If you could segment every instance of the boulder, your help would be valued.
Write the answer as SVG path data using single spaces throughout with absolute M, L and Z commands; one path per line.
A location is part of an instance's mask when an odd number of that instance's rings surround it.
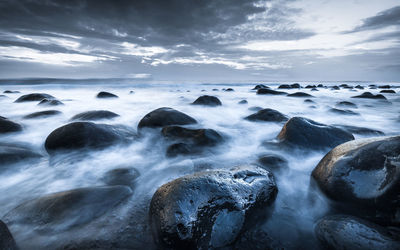
M 196 99 L 192 104 L 195 105 L 215 106 L 221 106 L 222 104 L 220 100 L 216 97 L 215 96 L 203 95 Z
M 383 136 L 384 134 L 383 132 L 378 130 L 362 127 L 353 126 L 347 125 L 342 125 L 334 124 L 333 126 L 340 128 L 349 132 L 350 133 L 354 134 L 367 135 Z
M 108 92 L 102 91 L 103 92 L 99 92 L 96 97 L 99 98 L 118 98 L 118 96 L 114 94 Z
M 392 87 L 389 85 L 381 85 L 379 86 L 378 87 L 378 88 L 385 89 L 389 89 Z
M 213 249 L 231 245 L 245 229 L 250 225 L 252 220 L 264 213 L 266 209 L 273 203 L 277 194 L 277 188 L 272 174 L 261 168 L 250 165 L 233 168 L 229 170 L 217 170 L 201 172 L 179 178 L 161 186 L 155 193 L 151 201 L 149 214 L 151 226 L 155 240 L 162 248 L 185 249 Z M 262 209 L 263 213 L 258 213 L 258 209 Z
M 38 105 L 49 106 L 54 106 L 63 105 L 65 104 L 60 101 L 56 99 L 44 99 L 38 103 Z
M 261 166 L 263 168 L 274 173 L 279 172 L 285 169 L 288 169 L 288 161 L 281 156 L 274 154 L 263 154 L 258 158 L 258 162 Z
M 312 100 L 310 99 L 306 99 L 305 98 L 304 103 L 311 103 L 315 104 L 316 103 Z
M 10 120 L 4 117 L 0 116 L 0 134 L 14 132 L 22 131 L 22 127 L 21 125 Z
M 263 88 L 270 88 L 268 86 L 261 84 L 257 85 L 253 88 L 253 90 L 257 90 Z
M 289 94 L 286 96 L 291 97 L 315 97 L 311 95 L 303 92 L 297 92 L 295 93 Z
M 28 115 L 26 115 L 22 118 L 26 119 L 30 119 L 43 118 L 52 116 L 61 114 L 63 113 L 57 110 L 47 110 L 45 111 L 35 112 Z
M 222 141 L 222 137 L 219 133 L 212 129 L 190 129 L 178 126 L 166 126 L 161 131 L 162 135 L 167 138 L 177 140 L 183 140 L 189 143 L 193 144 L 197 146 L 214 146 Z
M 244 100 L 239 101 L 238 104 L 248 104 L 248 101 L 244 99 Z
M 336 103 L 336 105 L 334 106 L 338 107 L 353 108 L 357 108 L 357 105 L 351 102 L 347 101 L 343 101 Z
M 9 94 L 20 93 L 20 91 L 16 91 L 6 90 L 2 93 Z
M 331 113 L 342 115 L 360 115 L 360 114 L 351 110 L 346 110 L 335 108 L 330 108 L 328 111 Z
M 168 147 L 166 151 L 166 156 L 172 158 L 172 157 L 176 157 L 182 155 L 192 155 L 201 152 L 196 148 L 194 148 L 190 145 L 189 144 L 180 142 L 181 143 L 175 143 L 169 146 Z
M 109 186 L 113 186 L 120 185 L 128 186 L 132 188 L 135 186 L 135 182 L 137 178 L 138 178 L 140 174 L 139 173 L 136 169 L 124 167 L 125 168 L 117 168 L 106 172 L 102 178 L 103 182 Z
M 360 85 L 356 85 L 358 86 L 355 86 L 355 88 L 360 89 L 364 89 L 364 87 Z
M 44 99 L 55 99 L 54 97 L 48 94 L 42 93 L 34 93 L 30 94 L 24 95 L 20 97 L 15 101 L 16 103 L 32 101 L 42 101 Z
M 290 87 L 293 88 L 301 88 L 300 84 L 298 83 L 293 83 L 295 84 L 291 84 Z
M 350 97 L 353 98 L 359 98 L 370 99 L 374 99 L 387 100 L 384 96 L 380 94 L 374 95 L 372 93 L 368 92 L 364 92 L 363 94 L 355 96 Z
M 305 88 L 310 89 L 318 87 L 315 85 L 307 85 Z
M 312 172 L 312 177 L 320 189 L 338 208 L 370 219 L 385 224 L 395 224 L 400 225 L 400 182 L 400 136 L 393 137 L 381 137 L 357 140 L 345 143 L 336 147 L 327 154 L 323 158 Z
M 320 91 L 316 88 L 312 88 L 311 91 Z
M 228 88 L 223 91 L 230 92 L 234 91 L 234 89 L 232 88 Z
M 111 119 L 119 116 L 119 115 L 113 112 L 105 110 L 95 110 L 93 111 L 88 111 L 80 113 L 72 117 L 70 120 L 92 120 L 90 121 L 105 119 Z
M 288 117 L 285 115 L 276 110 L 267 108 L 268 109 L 264 109 L 260 110 L 257 112 L 244 118 L 245 119 L 251 121 L 255 121 L 274 122 L 283 122 L 288 120 Z
M 340 87 L 336 86 L 332 86 L 332 88 L 330 89 L 335 90 L 340 90 Z
M 321 243 L 324 249 L 343 249 L 361 250 L 376 249 L 395 250 L 400 249 L 400 237 L 392 235 L 390 231 L 384 227 L 375 224 L 356 217 L 345 215 L 333 215 L 322 218 L 317 224 L 315 228 L 315 232 L 318 239 Z
M 24 160 L 31 159 L 36 159 L 41 157 L 42 156 L 38 153 L 37 153 L 30 148 L 26 146 L 10 143 L 0 143 L 0 167 L 4 164 L 10 164 L 19 162 Z
M 278 89 L 291 89 L 291 86 L 288 84 L 283 84 L 279 86 Z
M 130 141 L 135 136 L 133 132 L 126 127 L 102 124 L 97 124 L 90 122 L 73 122 L 56 129 L 46 138 L 45 145 L 47 152 L 52 153 L 56 151 L 67 150 L 72 150 L 88 148 L 103 148 L 118 143 Z
M 262 88 L 257 90 L 257 94 L 262 95 L 284 95 L 288 94 L 285 92 L 272 90 L 270 89 Z
M 301 117 L 293 117 L 284 125 L 278 136 L 278 138 L 283 145 L 299 147 L 299 148 L 315 150 L 321 150 L 330 149 L 338 145 L 351 140 L 354 140 L 354 136 L 346 131 L 335 127 L 319 123 L 309 119 Z
M 390 90 L 381 90 L 380 93 L 390 93 L 394 94 L 397 93 L 393 90 L 389 89 Z
M 195 119 L 181 112 L 171 108 L 166 107 L 162 107 L 152 111 L 143 117 L 140 121 L 138 125 L 138 129 L 146 127 L 153 128 L 162 127 L 170 125 L 183 125 L 196 124 L 197 122 Z
M 18 248 L 14 239 L 7 226 L 4 222 L 0 220 L 0 249 L 5 250 L 17 250 Z

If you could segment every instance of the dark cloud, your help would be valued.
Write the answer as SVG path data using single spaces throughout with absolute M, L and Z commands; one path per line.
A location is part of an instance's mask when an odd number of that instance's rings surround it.
M 388 9 L 378 13 L 377 15 L 364 19 L 362 24 L 351 31 L 349 32 L 356 32 L 368 30 L 373 30 L 395 25 L 400 25 L 400 6 L 395 6 L 395 7 Z

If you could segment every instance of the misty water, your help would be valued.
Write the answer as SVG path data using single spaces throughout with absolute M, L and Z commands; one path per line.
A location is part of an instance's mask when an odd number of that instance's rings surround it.
M 301 116 L 326 124 L 351 125 L 379 130 L 388 135 L 399 135 L 400 98 L 398 94 L 384 94 L 391 104 L 369 99 L 349 99 L 366 91 L 376 94 L 382 89 L 368 89 L 369 83 L 347 83 L 354 86 L 358 84 L 365 86 L 366 90 L 318 88 L 318 92 L 307 89 L 283 90 L 289 93 L 301 91 L 314 95 L 315 104 L 304 103 L 305 98 L 265 95 L 257 95 L 253 87 L 257 84 L 160 84 L 114 83 L 106 81 L 92 84 L 83 82 L 71 84 L 62 82 L 33 85 L 1 85 L 0 90 L 17 90 L 21 92 L 0 98 L 0 115 L 23 125 L 23 132 L 0 135 L 0 142 L 27 144 L 44 156 L 37 161 L 27 161 L 12 165 L 0 164 L 0 219 L 12 209 L 22 203 L 47 194 L 79 188 L 105 185 L 103 177 L 107 171 L 122 167 L 135 168 L 140 173 L 130 198 L 112 210 L 112 216 L 96 218 L 92 223 L 66 231 L 38 232 L 27 226 L 10 226 L 10 230 L 22 249 L 51 248 L 76 237 L 89 239 L 94 235 L 99 238 L 106 238 L 113 234 L 131 233 L 130 246 L 155 248 L 147 221 L 148 206 L 152 195 L 162 184 L 188 174 L 211 169 L 224 169 L 243 164 L 256 163 L 261 154 L 272 153 L 283 156 L 289 163 L 289 169 L 274 173 L 278 188 L 278 193 L 272 214 L 263 225 L 284 245 L 291 241 L 298 245 L 308 240 L 310 245 L 317 245 L 313 235 L 314 222 L 328 212 L 327 202 L 320 196 L 310 193 L 310 173 L 328 151 L 282 151 L 265 143 L 275 140 L 284 123 L 258 122 L 247 121 L 242 118 L 253 113 L 249 108 L 258 107 L 275 109 L 290 117 Z M 170 158 L 166 157 L 166 148 L 170 143 L 161 136 L 159 130 L 147 131 L 129 144 L 117 145 L 101 150 L 93 151 L 83 157 L 76 154 L 60 157 L 50 158 L 44 148 L 45 139 L 55 129 L 70 122 L 71 117 L 81 112 L 93 110 L 108 110 L 121 115 L 111 120 L 95 121 L 106 124 L 121 124 L 136 130 L 140 119 L 151 111 L 161 107 L 171 107 L 195 118 L 199 124 L 186 126 L 192 128 L 209 128 L 218 131 L 224 138 L 224 142 L 200 155 Z M 52 107 L 40 106 L 35 102 L 13 103 L 19 96 L 31 93 L 48 93 L 66 105 Z M 359 116 L 339 115 L 327 111 L 340 101 L 350 101 L 357 104 Z M 190 105 L 197 97 L 208 94 L 218 97 L 223 106 L 211 107 Z M 32 112 L 57 109 L 63 114 L 39 119 L 22 119 Z M 120 97 L 110 99 L 97 99 L 96 94 L 101 91 L 108 91 Z M 119 233 L 118 226 L 124 224 L 129 225 L 125 231 Z M 264 83 L 274 89 L 278 87 L 279 83 Z M 354 134 L 356 139 L 372 136 Z M 322 83 L 327 86 L 338 85 L 342 83 Z M 237 104 L 245 98 L 249 104 Z M 234 91 L 222 91 L 232 87 Z M 304 87 L 309 83 L 300 83 Z

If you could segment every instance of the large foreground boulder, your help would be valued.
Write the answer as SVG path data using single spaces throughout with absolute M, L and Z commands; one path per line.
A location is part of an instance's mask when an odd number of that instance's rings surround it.
M 213 106 L 221 106 L 222 104 L 220 100 L 216 97 L 215 96 L 203 95 L 196 99 L 192 104 L 195 105 Z
M 0 249 L 5 250 L 17 250 L 18 248 L 14 239 L 8 228 L 4 222 L 0 220 Z
M 33 93 L 31 94 L 24 95 L 18 98 L 15 102 L 17 103 L 21 102 L 36 101 L 41 101 L 45 99 L 54 99 L 56 98 L 48 94 L 42 93 Z
M 152 111 L 143 117 L 140 121 L 138 125 L 138 129 L 146 127 L 153 128 L 162 127 L 170 125 L 181 125 L 196 124 L 197 122 L 195 119 L 181 112 L 171 108 L 166 107 L 162 107 Z
M 313 171 L 312 176 L 323 193 L 332 200 L 333 200 L 339 209 L 356 213 L 360 216 L 364 216 L 381 223 L 388 224 L 400 224 L 400 136 L 394 137 L 381 137 L 351 141 L 338 146 L 332 150 L 321 160 Z
M 102 124 L 97 124 L 90 122 L 74 122 L 56 129 L 46 138 L 45 145 L 46 150 L 50 153 L 61 150 L 72 150 L 88 148 L 102 148 L 121 142 L 126 142 L 134 138 L 134 132 L 125 127 Z
M 281 122 L 289 120 L 287 119 L 289 118 L 285 115 L 276 110 L 267 108 L 268 109 L 263 109 L 255 113 L 244 118 L 245 119 L 251 121 L 255 121 L 274 122 Z
M 22 127 L 21 125 L 10 120 L 4 117 L 0 116 L 0 134 L 14 132 L 22 131 Z
M 161 247 L 177 249 L 212 249 L 231 245 L 247 226 L 250 221 L 258 216 L 258 208 L 265 210 L 275 199 L 277 192 L 277 188 L 272 175 L 267 171 L 258 167 L 249 165 L 237 167 L 230 170 L 218 170 L 202 172 L 182 177 L 163 185 L 155 192 L 150 205 L 150 220 L 154 238 Z
M 363 220 L 359 218 L 345 215 L 334 215 L 325 217 L 318 222 L 315 228 L 315 232 L 324 249 L 334 249 L 343 250 L 347 249 L 356 250 L 373 250 L 377 249 L 394 250 L 400 249 L 400 238 L 393 235 L 385 228 L 370 222 Z
M 320 150 L 330 149 L 338 145 L 351 140 L 354 140 L 354 136 L 350 133 L 344 130 L 331 126 L 319 123 L 309 119 L 301 117 L 293 117 L 287 122 L 285 124 L 279 134 L 278 138 L 283 145 L 290 146 L 298 147 L 303 149 Z
M 31 225 L 36 230 L 44 231 L 48 230 L 61 231 L 68 230 L 74 227 L 83 225 L 106 213 L 123 200 L 129 196 L 132 192 L 130 188 L 126 186 L 104 186 L 98 187 L 81 188 L 47 195 L 24 203 L 13 209 L 5 215 L 4 219 L 10 226 L 15 224 L 26 225 Z
M 96 120 L 107 119 L 111 119 L 119 116 L 119 115 L 113 112 L 105 110 L 92 110 L 94 111 L 89 111 L 80 113 L 72 117 L 71 120 L 92 120 L 92 121 Z

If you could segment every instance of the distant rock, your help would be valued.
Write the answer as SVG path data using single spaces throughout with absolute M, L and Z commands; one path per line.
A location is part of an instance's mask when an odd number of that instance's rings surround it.
M 57 110 L 47 110 L 45 111 L 35 112 L 28 115 L 26 115 L 22 118 L 27 119 L 31 119 L 44 118 L 61 114 L 63 113 Z
M 357 116 L 361 114 L 358 113 L 350 110 L 346 110 L 334 108 L 330 108 L 328 111 L 331 113 L 342 115 L 357 115 Z
M 230 170 L 217 170 L 201 172 L 179 178 L 161 186 L 154 194 L 150 204 L 150 222 L 155 240 L 161 248 L 186 249 L 212 249 L 226 247 L 233 243 L 244 229 L 251 225 L 251 221 L 259 217 L 274 201 L 277 194 L 277 188 L 272 175 L 267 171 L 258 167 L 249 165 L 234 168 Z M 263 212 L 259 213 L 257 208 L 262 208 Z
M 251 121 L 255 121 L 274 122 L 281 122 L 289 120 L 287 119 L 289 118 L 285 115 L 276 110 L 267 108 L 268 109 L 263 109 L 255 113 L 244 118 L 245 119 Z
M 394 94 L 397 93 L 393 90 L 381 90 L 380 93 L 390 93 Z
M 63 105 L 65 104 L 60 101 L 56 99 L 44 99 L 38 103 L 38 105 L 42 105 L 45 106 L 43 105 L 50 106 L 54 106 Z
M 152 111 L 143 117 L 140 121 L 138 125 L 138 129 L 146 127 L 153 128 L 162 127 L 170 125 L 183 125 L 196 124 L 197 122 L 195 119 L 181 112 L 171 108 L 166 107 L 162 107 Z
M 285 92 L 277 91 L 269 89 L 263 88 L 257 90 L 257 94 L 262 95 L 286 95 L 287 93 Z
M 253 111 L 259 111 L 263 109 L 262 107 L 256 106 L 251 106 L 253 107 L 249 107 L 248 110 Z
M 228 88 L 223 91 L 227 92 L 231 92 L 235 90 L 232 88 Z
M 4 222 L 0 220 L 0 249 L 5 250 L 18 250 L 18 248 L 14 239 L 7 226 Z
M 347 101 L 343 101 L 336 103 L 336 105 L 334 106 L 339 107 L 353 108 L 357 108 L 357 105 L 351 102 Z
M 304 103 L 310 103 L 314 104 L 316 103 L 312 100 L 310 99 L 306 99 L 305 98 Z
M 309 97 L 315 97 L 311 95 L 303 92 L 297 92 L 295 93 L 289 94 L 286 96 L 291 97 L 307 97 L 311 98 Z
M 18 103 L 22 102 L 37 101 L 42 101 L 44 99 L 54 99 L 56 98 L 48 94 L 42 93 L 33 93 L 31 94 L 24 95 L 18 98 L 15 102 Z
M 96 97 L 99 98 L 118 98 L 118 96 L 114 94 L 107 92 L 101 91 L 103 92 L 99 92 Z
M 364 89 L 364 87 L 360 85 L 356 85 L 358 86 L 355 86 L 355 88 L 360 89 Z
M 263 88 L 270 88 L 268 86 L 261 84 L 257 85 L 253 88 L 253 90 L 257 90 Z
M 248 101 L 244 99 L 244 100 L 239 101 L 238 104 L 248 104 Z
M 332 88 L 330 89 L 335 90 L 340 90 L 340 87 L 336 86 L 332 86 Z
M 353 96 L 350 98 L 361 98 L 372 99 L 376 99 L 387 100 L 384 96 L 380 94 L 374 95 L 372 93 L 368 92 L 364 92 L 363 94 L 357 96 Z
M 21 125 L 10 120 L 4 117 L 0 116 L 0 134 L 8 133 L 13 132 L 17 132 L 22 131 L 22 127 Z
M 16 91 L 6 90 L 2 93 L 9 94 L 21 93 L 19 92 L 21 91 Z
M 320 91 L 316 88 L 312 88 L 311 91 Z
M 70 120 L 85 120 L 92 121 L 104 119 L 111 119 L 119 116 L 119 115 L 113 112 L 105 110 L 95 110 L 93 111 L 88 111 L 80 113 L 72 117 Z
M 279 86 L 278 89 L 291 89 L 291 86 L 288 84 L 283 84 Z
M 307 85 L 305 88 L 310 89 L 318 87 L 315 85 Z
M 222 104 L 220 100 L 216 97 L 215 96 L 203 95 L 196 99 L 192 104 L 195 105 L 213 106 L 221 106 Z
M 378 87 L 378 88 L 385 89 L 389 89 L 392 87 L 389 85 L 381 85 L 379 86 Z

